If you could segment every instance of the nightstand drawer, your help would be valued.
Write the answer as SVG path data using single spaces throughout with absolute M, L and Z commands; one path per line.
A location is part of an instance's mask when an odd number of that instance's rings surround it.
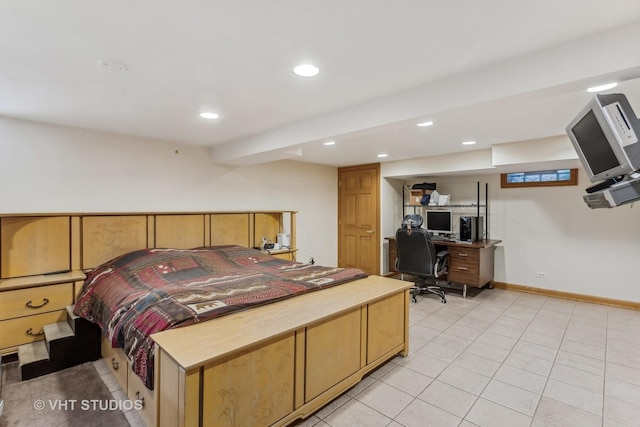
M 10 319 L 19 317 L 60 310 L 73 303 L 73 283 L 64 283 L 60 284 L 43 286 L 0 292 L 0 320 Z
M 65 320 L 67 313 L 65 309 L 59 311 L 51 312 L 5 320 L 0 321 L 0 349 L 17 346 L 37 341 L 44 339 L 43 326 L 47 324 L 60 322 Z
M 292 261 L 294 260 L 293 252 L 280 252 L 282 253 L 274 252 L 276 253 L 271 253 L 271 254 L 273 257 L 285 260 Z

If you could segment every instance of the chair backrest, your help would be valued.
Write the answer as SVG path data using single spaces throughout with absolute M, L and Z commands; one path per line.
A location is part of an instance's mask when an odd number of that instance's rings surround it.
M 417 214 L 408 214 L 403 218 L 401 226 L 403 228 L 418 228 L 422 226 L 423 222 L 423 218 L 421 215 Z
M 398 272 L 403 273 L 425 276 L 433 276 L 437 257 L 436 249 L 426 229 L 420 228 L 413 228 L 413 226 L 405 228 L 406 227 L 399 228 L 396 232 L 396 243 L 397 255 L 396 268 Z

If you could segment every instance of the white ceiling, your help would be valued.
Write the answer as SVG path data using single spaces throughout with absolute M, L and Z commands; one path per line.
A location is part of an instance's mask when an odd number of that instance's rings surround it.
M 588 85 L 615 80 L 622 84 L 612 91 L 625 93 L 638 113 L 640 108 L 640 0 L 553 0 L 302 0 L 193 0 L 185 2 L 170 0 L 0 0 L 0 115 L 208 147 L 215 162 L 231 164 L 247 164 L 292 156 L 297 160 L 339 166 L 386 161 L 486 148 L 496 144 L 564 134 L 564 127 L 592 96 L 584 91 Z M 291 68 L 306 61 L 318 65 L 321 74 L 314 78 L 296 77 Z M 197 116 L 203 110 L 217 111 L 221 118 L 210 122 Z M 100 59 L 126 64 L 127 71 L 99 65 Z M 429 119 L 436 125 L 419 129 L 415 123 Z M 478 142 L 470 148 L 460 144 L 469 138 Z M 332 148 L 321 145 L 329 139 L 337 142 Z M 385 160 L 375 157 L 382 152 L 389 154 Z

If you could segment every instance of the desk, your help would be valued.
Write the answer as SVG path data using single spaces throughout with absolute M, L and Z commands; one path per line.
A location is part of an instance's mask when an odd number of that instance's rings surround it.
M 455 283 L 463 285 L 463 296 L 466 297 L 466 288 L 469 286 L 480 288 L 491 282 L 494 275 L 494 253 L 495 247 L 501 240 L 488 239 L 472 243 L 440 241 L 433 241 L 438 251 L 446 248 L 449 252 L 449 260 L 448 275 L 440 280 L 445 280 L 449 283 Z M 387 237 L 389 244 L 389 268 L 390 272 L 396 272 L 395 267 L 395 262 L 397 255 L 395 237 Z

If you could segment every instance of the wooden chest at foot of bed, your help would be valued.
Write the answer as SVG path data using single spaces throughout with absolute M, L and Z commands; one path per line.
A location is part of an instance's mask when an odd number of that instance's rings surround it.
M 305 418 L 360 381 L 364 375 L 398 354 L 406 355 L 408 351 L 409 283 L 377 276 L 370 277 L 184 328 L 173 329 L 152 336 L 158 346 L 156 354 L 156 384 L 157 418 L 159 426 L 183 426 L 198 425 L 201 420 L 203 426 L 287 425 L 299 418 Z

